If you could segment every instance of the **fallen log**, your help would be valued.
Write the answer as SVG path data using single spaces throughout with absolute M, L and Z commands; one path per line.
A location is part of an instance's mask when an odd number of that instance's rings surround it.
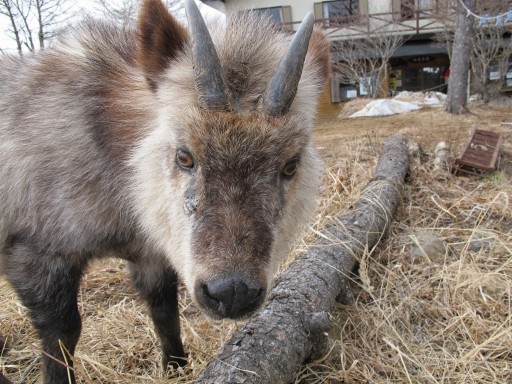
M 221 384 L 250 383 L 260 384 L 265 383 L 279 384 L 292 382 L 297 371 L 306 360 L 321 357 L 327 345 L 327 332 L 330 328 L 330 315 L 335 305 L 336 297 L 346 289 L 349 275 L 355 266 L 359 257 L 375 247 L 390 227 L 394 214 L 401 200 L 401 193 L 409 163 L 405 136 L 395 135 L 389 138 L 383 148 L 374 176 L 363 189 L 360 199 L 350 211 L 336 218 L 328 224 L 309 249 L 278 277 L 264 309 L 248 321 L 225 345 L 200 375 L 195 383 Z

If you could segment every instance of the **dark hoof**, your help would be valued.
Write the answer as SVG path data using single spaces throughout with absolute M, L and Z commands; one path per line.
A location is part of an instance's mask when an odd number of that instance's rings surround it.
M 162 365 L 165 371 L 172 375 L 180 374 L 181 369 L 179 368 L 183 368 L 187 366 L 188 360 L 186 356 L 182 357 L 176 357 L 172 356 L 174 357 L 164 357 L 162 363 Z

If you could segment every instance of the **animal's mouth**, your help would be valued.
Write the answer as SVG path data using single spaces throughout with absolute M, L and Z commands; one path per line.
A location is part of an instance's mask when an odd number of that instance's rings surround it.
M 195 288 L 195 296 L 200 306 L 205 310 L 206 314 L 216 319 L 220 319 L 227 318 L 237 320 L 243 319 L 248 317 L 255 313 L 261 306 L 266 296 L 266 290 L 264 286 L 255 279 L 236 277 L 229 276 L 229 277 L 222 276 L 196 283 Z

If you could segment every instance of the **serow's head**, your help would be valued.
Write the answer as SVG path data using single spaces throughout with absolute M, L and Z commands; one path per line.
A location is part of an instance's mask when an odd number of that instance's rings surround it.
M 313 30 L 313 15 L 308 15 L 288 45 L 284 37 L 272 38 L 280 43 L 275 49 L 281 59 L 268 59 L 274 67 L 269 69 L 257 63 L 243 62 L 239 65 L 228 62 L 230 55 L 227 49 L 217 52 L 210 34 L 194 2 L 190 0 L 186 4 L 190 33 L 188 56 L 176 66 L 182 65 L 189 57 L 193 66 L 194 99 L 191 103 L 179 101 L 183 107 L 172 113 L 172 118 L 161 117 L 159 130 L 148 142 L 145 164 L 162 163 L 164 171 L 160 174 L 153 169 L 142 172 L 154 174 L 156 188 L 146 188 L 159 193 L 148 192 L 147 205 L 152 207 L 144 213 L 153 224 L 147 225 L 160 238 L 173 266 L 177 271 L 200 308 L 210 317 L 240 319 L 251 315 L 262 306 L 272 283 L 272 278 L 283 256 L 288 252 L 301 225 L 306 223 L 315 205 L 321 172 L 321 163 L 312 143 L 312 113 L 303 113 L 316 105 L 316 99 L 326 79 L 328 63 L 328 45 L 319 32 Z M 166 80 L 175 90 L 183 77 L 168 74 L 159 94 L 164 107 L 181 96 L 165 89 Z M 249 70 L 246 79 L 233 80 L 231 68 L 252 65 L 262 73 L 252 87 Z M 308 72 L 301 91 L 301 77 L 306 66 Z M 181 99 L 186 99 L 188 94 L 184 91 Z

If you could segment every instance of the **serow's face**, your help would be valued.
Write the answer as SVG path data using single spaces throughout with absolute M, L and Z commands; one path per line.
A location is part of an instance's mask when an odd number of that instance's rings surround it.
M 287 241 L 281 237 L 288 237 L 289 225 L 296 226 L 295 213 L 288 208 L 302 198 L 297 191 L 307 168 L 302 163 L 308 159 L 304 152 L 310 138 L 297 125 L 284 118 L 241 117 L 228 113 L 210 114 L 199 123 L 190 123 L 186 129 L 185 139 L 169 150 L 169 174 L 180 187 L 182 210 L 190 227 L 190 255 L 184 255 L 182 275 L 196 302 L 206 314 L 214 318 L 244 318 L 253 313 L 263 304 L 272 281 L 272 276 L 281 256 L 276 250 L 276 242 Z
M 193 106 L 174 111 L 166 173 L 171 179 L 166 193 L 173 198 L 158 207 L 169 207 L 167 214 L 175 217 L 174 224 L 162 217 L 165 226 L 172 225 L 172 230 L 162 236 L 168 254 L 173 253 L 173 246 L 178 248 L 172 262 L 198 305 L 209 315 L 216 318 L 243 318 L 254 312 L 262 305 L 271 284 L 273 273 L 292 240 L 292 235 L 310 212 L 317 182 L 318 161 L 311 146 L 311 111 L 299 117 L 303 112 L 297 106 L 302 105 L 309 110 L 327 78 L 329 49 L 327 40 L 314 31 L 314 16 L 310 12 L 303 20 L 279 62 L 271 61 L 276 66 L 271 76 L 258 81 L 259 86 L 266 83 L 266 89 L 245 89 L 246 79 L 237 79 L 231 67 L 247 63 L 230 63 L 230 59 L 218 54 L 208 29 L 194 1 L 188 0 L 185 4 L 190 32 L 190 46 L 196 99 Z M 308 103 L 299 103 L 292 109 L 292 103 L 298 94 L 310 99 Z M 315 59 L 306 60 L 309 46 Z M 304 64 L 311 67 L 303 77 Z M 299 91 L 299 82 L 303 78 L 303 89 Z M 164 209 L 154 213 L 161 218 Z M 269 30 L 269 39 L 276 37 Z M 176 233 L 183 235 L 183 239 L 176 238 Z M 254 55 L 261 60 L 267 56 Z

